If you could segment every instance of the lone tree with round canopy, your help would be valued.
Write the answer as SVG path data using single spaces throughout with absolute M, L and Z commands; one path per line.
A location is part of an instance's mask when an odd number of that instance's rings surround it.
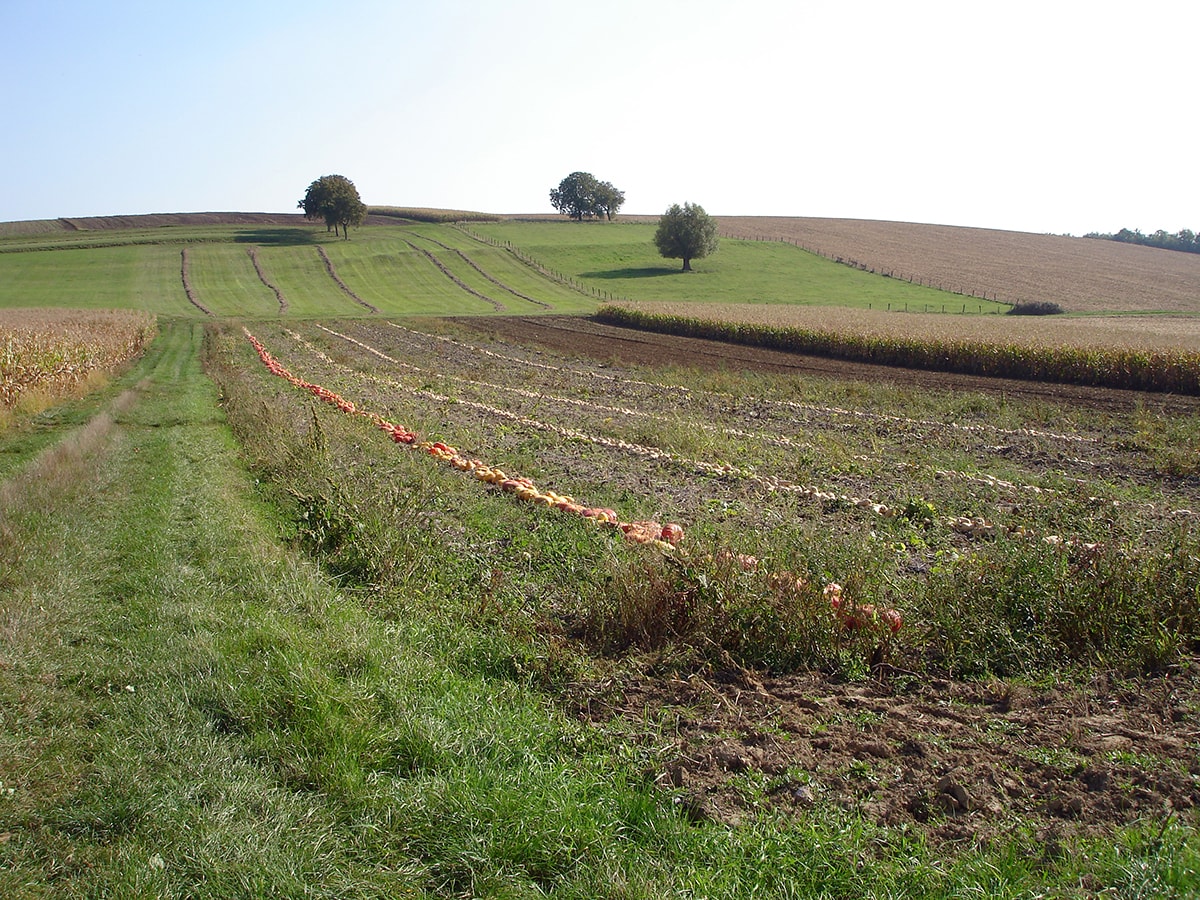
M 303 199 L 298 204 L 307 219 L 323 218 L 328 230 L 332 228 L 335 236 L 340 225 L 344 238 L 348 240 L 348 225 L 360 225 L 365 221 L 367 209 L 352 181 L 342 175 L 325 175 L 310 184 Z
M 678 258 L 683 260 L 682 271 L 692 271 L 691 260 L 708 256 L 718 249 L 717 223 L 697 204 L 685 203 L 682 207 L 677 204 L 672 205 L 660 219 L 654 238 L 655 245 L 663 258 Z

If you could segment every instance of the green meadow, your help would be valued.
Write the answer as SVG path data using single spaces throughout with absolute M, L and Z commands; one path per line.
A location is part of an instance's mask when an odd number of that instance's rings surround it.
M 128 230 L 24 233 L 0 237 L 0 306 L 94 308 L 133 307 L 167 315 L 201 315 L 182 288 L 182 255 L 186 249 L 190 282 L 197 301 L 215 316 L 280 316 L 282 305 L 252 264 L 252 250 L 265 278 L 285 297 L 284 315 L 303 316 L 372 314 L 371 306 L 384 315 L 576 314 L 593 312 L 601 301 L 612 299 L 790 304 L 940 312 L 994 313 L 1008 308 L 856 270 L 782 243 L 724 240 L 717 254 L 696 262 L 696 272 L 681 274 L 677 261 L 661 259 L 652 245 L 653 225 L 630 223 L 510 222 L 498 223 L 422 224 L 360 227 L 345 242 L 317 227 L 175 226 Z M 344 289 L 330 273 L 319 251 L 323 249 Z
M 680 261 L 661 258 L 652 244 L 654 224 L 611 222 L 532 222 L 508 221 L 500 223 L 473 223 L 468 226 L 471 232 L 502 242 L 510 242 L 549 268 L 620 299 L 668 301 L 706 300 L 712 302 L 809 305 L 936 312 L 962 312 L 989 313 L 1006 312 L 1009 306 L 966 297 L 850 268 L 785 243 L 723 239 L 716 254 L 693 262 L 694 272 L 682 274 Z
M 0 307 L 137 308 L 164 315 L 203 315 L 183 290 L 183 261 L 186 253 L 188 278 L 196 301 L 214 315 L 243 317 L 349 315 L 470 315 L 592 312 L 596 306 L 595 296 L 542 274 L 506 251 L 472 239 L 449 225 L 421 225 L 410 227 L 372 227 L 355 230 L 350 241 L 339 240 L 319 227 L 167 226 L 154 229 L 24 234 L 0 239 Z M 286 302 L 285 308 L 267 282 L 276 287 Z

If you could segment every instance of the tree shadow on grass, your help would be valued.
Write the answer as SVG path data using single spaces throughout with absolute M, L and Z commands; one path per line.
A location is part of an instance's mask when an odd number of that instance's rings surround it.
M 580 278 L 613 279 L 642 278 L 670 275 L 678 273 L 681 268 L 645 267 L 639 268 L 627 268 L 579 273 Z
M 242 230 L 234 236 L 234 241 L 238 243 L 248 243 L 272 245 L 305 245 L 315 243 L 317 234 L 313 229 L 302 227 L 265 227 Z

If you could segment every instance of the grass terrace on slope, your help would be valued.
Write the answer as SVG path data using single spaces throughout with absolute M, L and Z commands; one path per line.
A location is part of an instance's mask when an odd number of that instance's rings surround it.
M 969 313 L 1005 313 L 1009 306 L 958 295 L 846 267 L 788 244 L 724 239 L 718 252 L 695 265 L 695 271 L 686 274 L 656 251 L 652 242 L 655 225 L 623 222 L 509 222 L 470 224 L 469 231 L 500 243 L 509 242 L 542 265 L 588 287 L 613 296 L 641 301 L 785 304 L 943 312 L 959 312 L 964 303 Z

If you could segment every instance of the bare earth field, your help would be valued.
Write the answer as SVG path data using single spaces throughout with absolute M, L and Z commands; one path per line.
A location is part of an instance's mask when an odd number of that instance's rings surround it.
M 1005 302 L 1052 301 L 1072 312 L 1113 311 L 1149 311 L 1200 314 L 1200 255 L 1177 252 L 1102 240 L 950 226 L 845 219 L 720 216 L 719 223 L 722 237 L 785 240 L 830 257 L 856 261 L 876 271 L 892 272 L 895 277 L 918 277 L 947 289 L 995 298 Z
M 800 811 L 826 804 L 859 810 L 881 825 L 918 827 L 934 839 L 981 844 L 1002 836 L 1015 819 L 1037 822 L 1044 840 L 1066 832 L 1101 834 L 1140 818 L 1155 820 L 1189 812 L 1200 804 L 1200 763 L 1192 750 L 1197 735 L 1189 712 L 1199 700 L 1194 673 L 1182 669 L 1163 678 L 1110 682 L 1104 677 L 1087 687 L 1037 689 L 943 681 L 898 689 L 886 680 L 847 685 L 812 675 L 761 678 L 731 669 L 714 677 L 662 678 L 648 675 L 586 688 L 577 699 L 579 714 L 602 723 L 621 716 L 634 723 L 648 716 L 665 722 L 673 740 L 655 777 L 665 786 L 685 789 L 694 815 L 734 824 L 757 810 Z M 1191 761 L 1189 772 L 1144 763 L 1153 757 Z M 745 783 L 758 775 L 762 794 L 748 794 Z

